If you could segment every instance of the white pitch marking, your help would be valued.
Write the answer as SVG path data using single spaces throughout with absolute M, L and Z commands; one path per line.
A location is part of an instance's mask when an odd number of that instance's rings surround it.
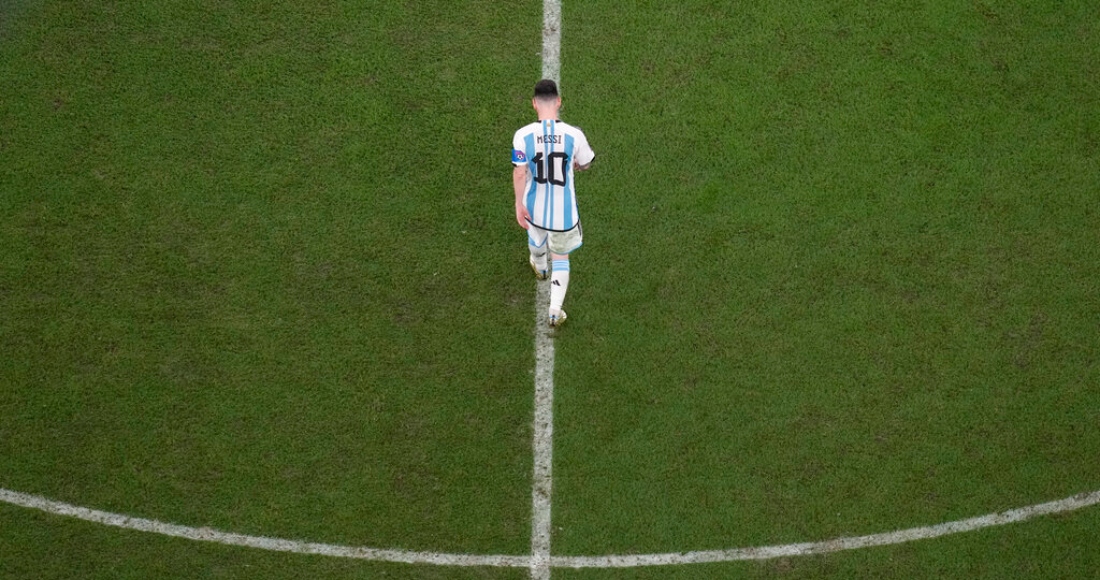
M 553 340 L 545 329 L 546 309 L 549 298 L 548 284 L 539 283 L 535 309 L 536 313 L 535 340 L 536 348 L 534 430 L 534 466 L 532 500 L 531 579 L 536 580 L 550 580 L 551 513 L 553 434 L 553 378 L 555 354 Z
M 549 298 L 548 284 L 537 284 L 535 307 L 535 397 L 533 450 L 532 525 L 530 572 L 531 580 L 551 580 L 551 535 L 553 428 L 553 378 L 555 354 L 553 340 L 544 328 L 546 316 L 545 311 Z M 542 78 L 552 79 L 560 85 L 561 0 L 544 0 L 543 13 Z
M 575 568 L 612 568 L 709 563 L 814 555 L 877 546 L 894 545 L 1015 523 L 1042 516 L 1064 513 L 1100 504 L 1100 489 L 1049 502 L 936 525 L 856 537 L 845 537 L 826 541 L 722 550 L 673 553 L 594 556 L 556 556 L 550 558 L 550 567 Z M 533 562 L 531 556 L 453 554 L 344 546 L 237 534 L 209 528 L 196 528 L 80 507 L 33 495 L 0 488 L 0 502 L 114 527 L 192 540 L 281 552 L 387 562 L 449 566 L 529 568 Z
M 543 36 L 542 59 L 542 78 L 553 80 L 560 85 L 561 17 L 561 0 L 544 0 L 543 13 L 543 27 L 542 32 Z
M 343 546 L 274 538 L 253 536 L 222 531 L 205 527 L 199 528 L 185 526 L 76 506 L 29 494 L 0 489 L 0 501 L 49 513 L 120 528 L 192 540 L 281 552 L 322 555 L 334 557 L 415 564 L 429 564 L 449 566 L 527 567 L 530 561 L 529 556 L 450 554 Z
M 941 524 L 870 535 L 839 538 L 827 541 L 723 550 L 637 555 L 620 555 L 585 557 L 557 557 L 553 559 L 553 566 L 571 568 L 613 568 L 725 562 L 743 560 L 760 560 L 784 557 L 814 555 L 877 546 L 894 545 L 1024 521 L 1035 517 L 1072 511 L 1100 503 L 1100 490 L 1080 494 L 1059 500 Z

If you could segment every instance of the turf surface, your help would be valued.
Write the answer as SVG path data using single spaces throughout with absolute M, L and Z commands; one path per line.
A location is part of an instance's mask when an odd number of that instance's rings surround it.
M 598 155 L 595 169 L 578 177 L 586 245 L 574 255 L 568 325 L 556 341 L 554 554 L 587 555 L 716 549 L 818 540 L 926 525 L 1057 499 L 1098 488 L 1100 241 L 1097 219 L 1100 12 L 1089 2 L 772 3 L 768 4 L 565 2 L 562 75 L 565 119 L 584 128 Z M 521 555 L 529 551 L 534 287 L 512 216 L 506 152 L 512 131 L 532 118 L 527 94 L 539 70 L 540 6 L 482 2 L 158 2 L 22 2 L 5 4 L 0 30 L 0 375 L 0 486 L 99 509 L 250 534 L 371 547 Z M 432 568 L 262 553 L 148 536 L 0 506 L 4 577 L 293 577 L 520 578 L 524 570 Z M 1088 549 L 1097 514 L 1094 510 L 909 545 L 778 561 L 615 571 L 555 570 L 554 578 L 684 577 L 1087 576 L 1099 563 Z

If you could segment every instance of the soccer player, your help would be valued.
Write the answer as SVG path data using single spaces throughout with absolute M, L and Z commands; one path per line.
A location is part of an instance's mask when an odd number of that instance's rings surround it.
M 582 234 L 574 185 L 574 170 L 586 170 L 595 157 L 583 131 L 559 120 L 561 100 L 556 83 L 552 80 L 544 79 L 536 83 L 532 103 L 539 120 L 520 129 L 514 135 L 512 156 L 516 219 L 520 226 L 527 230 L 530 255 L 529 262 L 539 280 L 546 280 L 548 272 L 547 251 L 551 258 L 549 321 L 550 327 L 558 327 L 566 320 L 566 314 L 562 307 L 569 283 L 570 264 L 568 255 L 582 245 Z

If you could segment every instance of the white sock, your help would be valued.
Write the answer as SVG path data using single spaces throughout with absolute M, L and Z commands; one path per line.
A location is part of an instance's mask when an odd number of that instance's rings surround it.
M 550 296 L 550 303 L 549 310 L 550 314 L 556 314 L 561 310 L 569 283 L 570 273 L 570 265 L 569 260 L 553 260 L 553 270 L 551 275 Z

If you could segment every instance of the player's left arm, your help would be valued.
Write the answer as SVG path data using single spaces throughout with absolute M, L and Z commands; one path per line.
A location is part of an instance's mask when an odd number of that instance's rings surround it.
M 573 161 L 573 167 L 575 171 L 584 171 L 590 168 L 594 159 L 595 155 L 588 142 L 586 137 L 582 131 L 579 145 Z

